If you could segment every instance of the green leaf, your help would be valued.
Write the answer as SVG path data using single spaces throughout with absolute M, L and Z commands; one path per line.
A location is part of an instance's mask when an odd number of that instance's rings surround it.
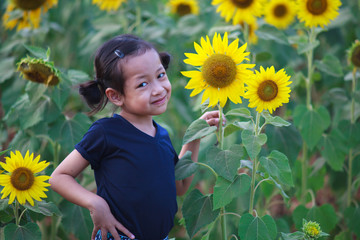
M 196 189 L 189 193 L 184 201 L 182 209 L 183 214 L 185 219 L 187 231 L 191 239 L 198 231 L 198 230 L 215 220 L 219 214 L 219 210 L 213 211 L 212 207 L 213 205 L 212 200 L 212 196 L 205 196 L 198 190 Z
M 319 46 L 320 44 L 319 40 L 316 40 L 311 43 L 308 42 L 308 39 L 306 35 L 296 35 L 288 38 L 289 43 L 297 46 L 297 51 L 299 55 L 303 54 L 312 50 Z
M 62 215 L 60 211 L 57 206 L 54 203 L 50 202 L 40 201 L 35 201 L 34 207 L 28 204 L 25 204 L 24 207 L 38 213 L 40 213 L 46 216 L 51 216 L 55 214 L 55 215 L 60 216 Z
M 88 210 L 77 205 L 71 203 L 67 201 L 63 201 L 60 205 L 59 207 L 63 216 L 62 218 L 62 222 L 64 227 L 64 231 L 68 233 L 73 233 L 77 238 L 82 239 L 90 239 L 93 228 L 93 224 Z
M 259 160 L 261 164 L 273 178 L 277 179 L 282 183 L 286 185 L 293 186 L 294 186 L 292 177 L 292 173 L 290 168 L 289 163 L 287 156 L 280 152 L 276 150 L 273 150 L 268 157 L 266 157 L 262 156 Z
M 235 108 L 237 109 L 233 109 L 229 111 L 224 115 L 227 117 L 232 116 L 248 118 L 248 119 L 252 119 L 253 117 L 251 116 L 251 112 L 246 108 Z
M 86 73 L 82 71 L 73 69 L 68 70 L 68 71 L 66 75 L 69 80 L 74 84 L 76 84 L 83 83 L 83 82 L 91 80 L 91 77 Z
M 329 75 L 336 77 L 341 77 L 344 75 L 342 70 L 342 66 L 341 63 L 338 58 L 333 55 L 327 54 L 321 61 L 317 60 L 315 62 L 315 66 L 321 71 Z
M 284 153 L 288 158 L 292 167 L 297 158 L 301 149 L 302 145 L 302 140 L 301 136 L 299 132 L 294 125 L 289 125 L 291 126 L 281 128 L 270 125 L 266 127 L 266 134 L 268 138 L 267 145 L 269 149 L 275 149 L 280 151 Z
M 212 134 L 218 128 L 215 126 L 209 126 L 209 125 L 205 120 L 201 119 L 198 119 L 193 122 L 190 125 L 186 131 L 183 140 L 183 145 L 184 145 L 194 140 L 199 139 L 208 135 Z
M 289 43 L 287 38 L 283 31 L 281 31 L 275 27 L 268 25 L 265 24 L 260 27 L 260 28 L 256 30 L 256 35 L 260 38 L 264 39 L 265 40 L 272 40 L 278 43 L 288 45 Z
M 0 199 L 0 211 L 4 210 L 9 207 L 8 201 L 10 200 L 6 198 L 7 199 Z
M 234 177 L 237 173 L 237 169 L 238 169 L 240 165 L 240 161 L 242 156 L 240 156 L 236 153 L 235 153 L 230 150 L 225 150 L 221 151 L 221 150 L 215 147 L 213 147 L 208 150 L 206 157 L 207 155 L 207 161 L 210 166 L 221 176 L 230 181 L 233 181 Z
M 332 231 L 335 227 L 338 221 L 338 218 L 334 209 L 332 205 L 328 204 L 323 204 L 322 206 L 318 207 L 314 207 L 310 209 L 307 215 L 307 220 L 315 221 L 319 223 L 321 227 L 322 231 L 327 233 Z
M 300 230 L 302 229 L 303 219 L 306 219 L 307 215 L 309 211 L 304 205 L 299 205 L 298 208 L 297 206 L 293 212 L 292 217 L 295 224 L 296 229 Z
M 47 50 L 44 49 L 36 46 L 32 46 L 25 44 L 24 45 L 24 46 L 34 57 L 39 58 L 46 60 L 47 58 Z
M 242 194 L 247 192 L 250 187 L 251 179 L 248 175 L 244 174 L 243 174 L 236 176 L 236 177 L 233 182 L 229 181 L 222 177 L 218 177 L 214 188 L 213 199 L 213 208 L 214 210 L 227 205 L 228 204 L 236 197 L 240 196 Z
M 237 131 L 242 130 L 242 128 L 233 123 L 229 123 L 231 124 L 226 124 L 225 128 L 224 129 L 224 136 L 226 137 L 233 133 Z
M 264 110 L 261 114 L 265 119 L 265 124 L 270 124 L 279 127 L 286 126 L 290 126 L 291 124 L 292 123 L 288 122 L 280 117 L 278 116 L 273 117 L 269 112 L 265 111 Z
M 267 61 L 271 59 L 272 58 L 272 54 L 268 52 L 260 52 L 256 54 L 256 59 L 255 61 L 256 63 L 261 62 Z
M 52 94 L 50 95 L 52 100 L 56 105 L 60 111 L 63 111 L 63 108 L 65 104 L 69 97 L 70 93 L 70 89 L 66 87 L 63 86 L 61 87 L 54 88 Z
M 245 240 L 267 240 L 272 239 L 269 233 L 266 225 L 261 218 L 257 217 L 255 217 L 255 218 L 250 224 L 247 231 L 246 235 Z
M 243 130 L 241 135 L 243 143 L 246 149 L 248 154 L 253 161 L 260 152 L 261 148 L 261 146 L 265 144 L 267 140 L 267 136 L 264 134 L 260 134 L 257 136 L 251 131 L 247 130 Z
M 11 57 L 7 58 L 0 60 L 0 73 L 1 71 L 0 78 L 0 84 L 4 82 L 8 79 L 9 79 L 14 75 L 15 69 L 15 59 L 14 57 Z
M 248 213 L 246 213 L 242 215 L 239 222 L 238 233 L 239 236 L 242 240 L 246 238 L 246 234 L 248 230 L 249 226 L 251 223 L 255 218 L 255 217 Z
M 261 218 L 262 220 L 265 224 L 267 228 L 269 234 L 271 238 L 271 239 L 275 239 L 277 235 L 277 227 L 275 222 L 273 218 L 269 215 L 265 215 Z
M 175 180 L 181 180 L 186 178 L 190 176 L 197 171 L 197 170 L 199 166 L 198 164 L 193 162 L 191 158 L 191 152 L 189 151 L 187 151 L 182 157 L 176 165 L 175 168 Z
M 316 110 L 314 109 L 309 109 L 303 105 L 299 105 L 295 108 L 294 115 L 294 123 L 298 128 L 302 137 L 308 145 L 311 151 L 315 147 L 321 138 L 324 131 L 329 127 L 330 123 L 330 115 L 326 109 L 322 106 Z
M 354 148 L 360 145 L 360 122 L 357 122 L 353 124 L 348 120 L 342 120 L 338 125 L 338 127 L 340 131 L 343 135 L 345 140 L 345 144 L 349 147 L 347 148 Z
M 303 240 L 305 236 L 306 235 L 302 232 L 297 232 L 299 231 L 292 233 L 281 233 L 281 236 L 283 240 Z
M 35 223 L 30 222 L 23 226 L 22 226 L 11 223 L 5 226 L 4 231 L 5 240 L 7 239 L 16 240 L 36 240 L 41 239 L 41 232 L 38 225 Z
M 360 227 L 359 229 L 360 223 L 360 207 L 354 208 L 355 207 L 351 207 L 345 210 L 345 218 L 348 228 L 357 235 L 358 238 L 360 238 Z
M 340 171 L 342 170 L 346 155 L 347 155 L 345 146 L 343 144 L 338 138 L 334 136 L 333 132 L 330 134 L 325 134 L 322 136 L 321 147 L 321 154 L 325 159 L 332 169 L 336 171 Z

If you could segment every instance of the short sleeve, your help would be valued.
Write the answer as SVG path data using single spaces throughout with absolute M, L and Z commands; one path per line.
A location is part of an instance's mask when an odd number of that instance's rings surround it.
M 106 145 L 106 141 L 103 127 L 99 123 L 95 122 L 89 129 L 87 133 L 83 136 L 83 138 L 79 143 L 75 145 L 75 149 L 90 163 L 92 169 L 95 169 L 99 167 Z

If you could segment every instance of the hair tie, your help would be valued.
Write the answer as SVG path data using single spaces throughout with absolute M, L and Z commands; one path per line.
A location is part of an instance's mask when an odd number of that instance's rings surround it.
M 122 59 L 125 55 L 123 52 L 117 49 L 113 52 L 118 56 L 118 57 Z

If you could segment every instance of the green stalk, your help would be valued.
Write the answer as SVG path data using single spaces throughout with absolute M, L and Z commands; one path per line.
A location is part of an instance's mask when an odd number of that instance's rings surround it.
M 347 188 L 347 206 L 349 207 L 351 203 L 351 199 L 352 181 L 352 177 L 353 159 L 354 159 L 353 154 L 353 150 L 354 149 L 350 148 L 349 153 L 348 169 Z M 351 112 L 351 117 L 350 115 L 351 124 L 354 124 L 355 122 L 355 100 L 354 96 L 356 88 L 356 76 L 357 68 L 355 67 L 353 71 L 352 86 L 352 93 Z
M 219 120 L 218 135 L 218 139 L 219 147 L 222 151 L 223 149 L 224 133 L 224 129 L 222 124 L 223 120 L 223 109 L 220 105 L 220 103 L 218 104 L 219 112 Z M 223 240 L 225 240 L 227 239 L 226 216 L 225 217 L 226 212 L 225 207 L 221 207 L 220 210 L 221 217 L 220 222 L 221 220 L 221 225 Z
M 14 213 L 16 225 L 19 225 L 20 224 L 20 220 L 18 212 L 19 208 L 19 204 L 17 200 L 15 200 L 15 205 L 13 209 L 14 209 Z
M 312 80 L 313 70 L 313 49 L 311 49 L 306 53 L 308 65 L 308 75 L 306 79 L 305 78 L 306 88 L 306 105 L 308 109 L 308 110 L 312 110 L 311 95 L 312 85 L 311 78 Z M 303 144 L 302 171 L 302 200 L 305 204 L 306 191 L 307 187 L 307 169 L 308 165 L 307 156 L 308 148 L 305 142 Z M 309 44 L 312 45 L 312 44 L 316 39 L 316 34 L 314 28 L 311 28 L 309 35 Z
M 255 191 L 255 184 L 258 159 L 258 156 L 256 156 L 253 163 L 252 176 L 251 184 L 250 188 L 251 192 L 250 194 L 249 213 L 252 214 L 253 212 L 254 203 Z M 259 134 L 259 128 L 260 118 L 261 116 L 259 112 L 257 112 L 256 119 L 255 127 L 254 128 L 255 136 L 256 138 Z

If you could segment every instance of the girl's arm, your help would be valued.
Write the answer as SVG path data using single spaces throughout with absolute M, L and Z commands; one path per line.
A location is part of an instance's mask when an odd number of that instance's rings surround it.
M 198 160 L 199 151 L 200 143 L 200 139 L 197 139 L 193 141 L 184 145 L 183 146 L 179 154 L 179 158 L 181 158 L 186 152 L 187 151 L 192 151 L 191 158 L 193 162 L 197 162 Z M 193 177 L 193 175 L 181 180 L 176 181 L 176 187 L 177 195 L 181 196 L 185 194 L 189 187 L 192 181 Z M 210 126 L 217 126 L 218 128 L 219 122 L 219 111 L 211 111 L 203 114 L 200 118 L 200 119 L 204 119 Z M 225 120 L 225 118 L 223 123 L 224 125 Z
M 116 230 L 118 229 L 132 239 L 135 237 L 125 227 L 114 218 L 107 203 L 103 198 L 81 186 L 75 179 L 89 164 L 76 149 L 69 154 L 53 172 L 49 181 L 53 190 L 69 201 L 75 204 L 88 209 L 90 212 L 94 225 L 91 239 L 94 240 L 97 232 L 100 228 L 102 235 L 102 239 L 106 239 L 107 232 L 109 232 L 113 235 L 115 240 L 121 240 Z

